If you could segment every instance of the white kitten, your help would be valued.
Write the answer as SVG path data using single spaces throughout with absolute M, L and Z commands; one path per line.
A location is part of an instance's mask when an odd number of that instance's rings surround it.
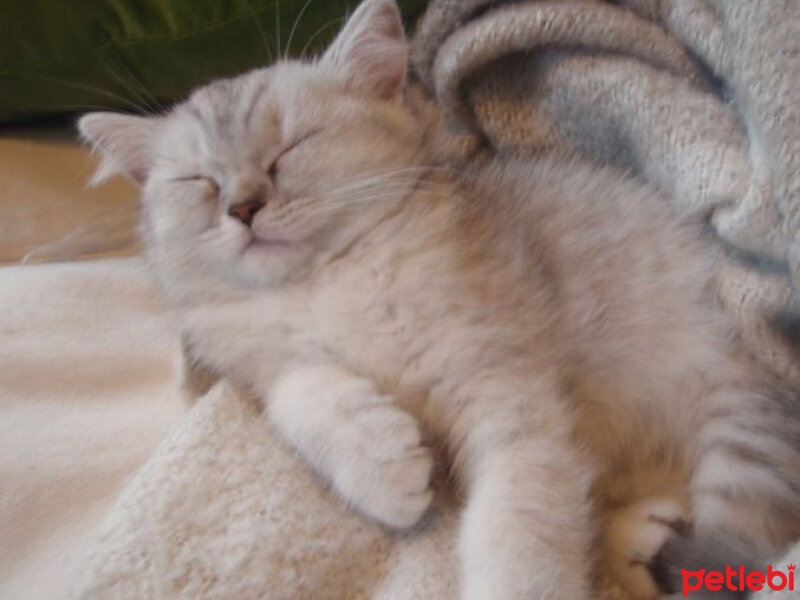
M 800 533 L 797 413 L 785 399 L 760 385 L 738 357 L 726 323 L 714 307 L 709 283 L 712 256 L 695 230 L 676 221 L 655 192 L 616 173 L 574 162 L 493 160 L 452 169 L 436 163 L 429 125 L 404 98 L 407 51 L 398 11 L 392 0 L 366 0 L 330 48 L 316 63 L 288 61 L 202 88 L 163 118 L 91 113 L 79 125 L 102 155 L 99 177 L 125 172 L 142 186 L 147 255 L 167 301 L 176 312 L 193 363 L 237 382 L 261 398 L 278 430 L 346 500 L 371 517 L 392 527 L 411 527 L 431 505 L 431 452 L 423 444 L 419 426 L 443 444 L 466 497 L 461 547 L 464 599 L 585 599 L 594 595 L 593 563 L 639 598 L 658 593 L 647 567 L 660 550 L 657 573 L 666 575 L 721 530 L 770 551 Z M 694 521 L 694 536 L 672 535 L 690 514 Z M 601 562 L 590 555 L 598 538 L 608 550 Z

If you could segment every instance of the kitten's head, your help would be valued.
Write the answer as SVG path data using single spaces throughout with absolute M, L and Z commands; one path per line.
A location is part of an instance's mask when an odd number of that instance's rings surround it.
M 420 148 L 420 128 L 404 103 L 407 51 L 400 15 L 393 0 L 365 0 L 324 55 L 314 62 L 285 61 L 235 78 L 217 81 L 200 89 L 164 116 L 146 117 L 92 112 L 81 119 L 78 127 L 102 157 L 96 180 L 118 173 L 126 174 L 142 188 L 145 242 L 156 264 L 169 268 L 194 269 L 251 285 L 269 285 L 301 272 L 318 253 L 344 244 L 413 187 Z

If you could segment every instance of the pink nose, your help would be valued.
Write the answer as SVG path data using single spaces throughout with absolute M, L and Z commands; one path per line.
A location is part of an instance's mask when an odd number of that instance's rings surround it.
M 247 226 L 251 226 L 253 219 L 258 212 L 265 204 L 262 200 L 256 199 L 251 199 L 233 205 L 229 207 L 228 212 L 229 215 L 239 220 Z

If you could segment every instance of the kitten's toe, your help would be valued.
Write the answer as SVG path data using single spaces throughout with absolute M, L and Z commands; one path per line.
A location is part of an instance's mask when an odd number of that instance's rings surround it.
M 367 488 L 357 503 L 360 509 L 377 520 L 394 528 L 408 528 L 417 523 L 426 512 L 433 499 L 433 492 L 430 486 L 433 459 L 429 450 L 421 446 L 416 446 L 393 458 L 376 461 L 370 470 L 363 472 L 368 479 Z
M 375 408 L 362 416 L 359 439 L 352 447 L 347 476 L 339 487 L 356 507 L 369 516 L 393 528 L 408 528 L 417 523 L 426 512 L 433 499 L 433 492 L 430 484 L 434 461 L 430 449 L 422 445 L 422 439 L 417 422 L 411 415 L 393 406 L 388 405 Z
M 607 537 L 610 555 L 608 565 L 611 577 L 627 592 L 628 596 L 638 600 L 652 600 L 660 597 L 663 591 L 653 576 L 650 566 L 664 545 L 673 537 L 686 535 L 691 527 L 680 504 L 675 500 L 668 498 L 652 498 L 644 500 L 620 510 L 614 515 L 609 523 Z

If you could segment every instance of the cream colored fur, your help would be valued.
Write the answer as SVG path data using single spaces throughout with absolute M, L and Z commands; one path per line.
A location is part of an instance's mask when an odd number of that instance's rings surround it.
M 393 528 L 411 527 L 429 510 L 434 448 L 440 449 L 465 496 L 460 548 L 463 599 L 586 599 L 595 594 L 597 572 L 607 572 L 637 598 L 658 594 L 646 566 L 681 522 L 694 516 L 696 531 L 726 529 L 773 550 L 800 532 L 797 501 L 791 495 L 798 471 L 797 455 L 779 432 L 767 440 L 762 429 L 737 425 L 742 415 L 759 414 L 772 433 L 772 399 L 738 358 L 731 329 L 715 308 L 709 278 L 713 257 L 697 226 L 679 223 L 656 192 L 615 171 L 557 159 L 535 162 L 497 159 L 456 166 L 438 164 L 430 124 L 404 100 L 405 47 L 396 6 L 389 0 L 368 0 L 358 9 L 328 53 L 315 63 L 288 62 L 206 86 L 163 118 L 87 115 L 80 126 L 104 157 L 103 175 L 122 170 L 142 184 L 148 258 L 184 337 L 191 363 L 230 379 L 259 398 L 280 434 L 356 509 Z M 227 213 L 230 207 L 253 198 L 266 202 L 249 227 Z M 761 453 L 782 463 L 780 474 L 764 466 Z M 760 507 L 762 518 L 746 518 L 741 505 Z

